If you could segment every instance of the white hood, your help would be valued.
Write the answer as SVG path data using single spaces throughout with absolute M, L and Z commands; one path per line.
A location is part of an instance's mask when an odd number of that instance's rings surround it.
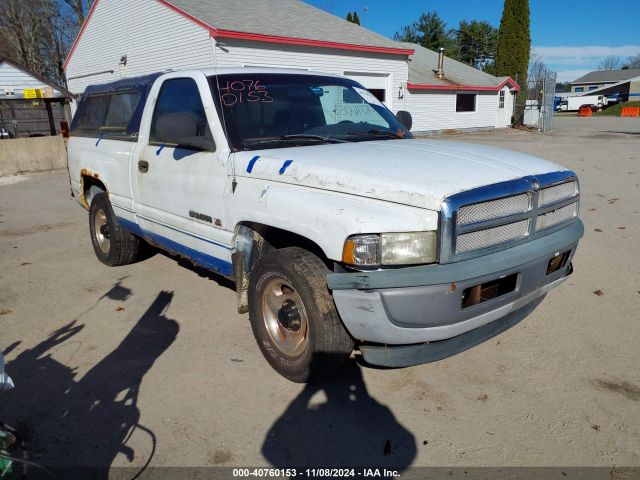
M 440 140 L 385 140 L 369 142 L 330 144 L 235 153 L 235 171 L 237 177 L 248 177 L 292 184 L 372 198 L 439 211 L 443 199 L 452 194 L 477 187 L 532 175 L 567 170 L 560 165 L 528 155 L 490 146 Z

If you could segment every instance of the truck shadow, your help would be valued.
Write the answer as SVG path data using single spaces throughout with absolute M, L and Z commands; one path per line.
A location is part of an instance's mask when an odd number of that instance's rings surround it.
M 137 405 L 141 381 L 154 363 L 173 342 L 179 331 L 178 323 L 163 314 L 173 298 L 173 292 L 159 292 L 154 301 L 117 347 L 78 380 L 76 369 L 61 363 L 51 356 L 64 344 L 73 344 L 70 340 L 85 328 L 76 319 L 50 334 L 48 338 L 36 346 L 20 354 L 5 367 L 14 380 L 17 388 L 3 393 L 0 399 L 0 418 L 17 429 L 29 458 L 52 469 L 59 478 L 108 479 L 110 465 L 118 454 L 124 454 L 129 461 L 141 466 L 138 470 L 146 468 L 155 452 L 156 440 L 154 433 L 139 423 L 140 411 Z M 143 457 L 126 444 L 136 429 L 149 437 Z M 43 473 L 31 468 L 26 478 L 34 478 Z M 119 294 L 123 293 L 121 285 L 116 285 Z
M 307 468 L 384 468 L 402 471 L 411 465 L 417 453 L 415 438 L 412 433 L 397 421 L 390 409 L 370 396 L 365 385 L 360 368 L 355 360 L 350 360 L 341 371 L 323 381 L 307 384 L 303 390 L 290 404 L 269 430 L 263 443 L 262 454 L 274 467 L 281 468 L 301 467 Z

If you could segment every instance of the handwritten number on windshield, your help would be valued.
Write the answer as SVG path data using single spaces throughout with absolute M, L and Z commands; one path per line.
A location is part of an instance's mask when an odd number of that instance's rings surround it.
M 222 104 L 226 107 L 230 107 L 236 104 L 247 102 L 254 103 L 258 102 L 265 103 L 273 103 L 273 98 L 269 96 L 266 87 L 260 84 L 258 80 L 246 80 L 227 81 L 225 85 L 220 85 L 220 91 Z

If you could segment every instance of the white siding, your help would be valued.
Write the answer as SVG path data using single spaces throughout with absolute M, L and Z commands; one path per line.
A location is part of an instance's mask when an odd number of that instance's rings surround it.
M 48 87 L 48 85 L 6 62 L 0 62 L 0 98 L 4 93 L 4 87 L 12 87 L 14 90 L 14 96 L 8 98 L 23 98 L 24 88 L 35 89 L 39 89 L 43 90 Z M 62 96 L 61 92 L 54 89 L 54 96 Z
M 281 45 L 221 39 L 219 46 L 215 48 L 216 63 L 218 67 L 259 66 L 284 67 L 306 69 L 324 73 L 344 75 L 344 72 L 370 74 L 380 74 L 388 76 L 387 106 L 395 111 L 402 108 L 398 101 L 398 92 L 401 84 L 406 84 L 408 76 L 408 68 L 404 56 L 365 53 L 288 45 Z
M 70 92 L 81 93 L 88 85 L 113 81 L 125 76 L 130 77 L 169 69 L 213 67 L 213 51 L 208 31 L 156 1 L 150 0 L 100 0 L 66 68 Z M 93 75 L 78 79 L 73 78 L 106 70 L 114 70 L 113 74 Z M 121 70 L 118 65 L 122 55 L 127 55 L 127 64 L 125 69 Z
M 413 126 L 412 131 L 418 132 L 455 129 L 484 128 L 488 127 L 495 128 L 497 123 L 498 99 L 498 92 L 477 92 L 475 112 L 456 112 L 456 92 L 424 90 L 405 91 L 405 109 L 411 113 L 413 118 Z

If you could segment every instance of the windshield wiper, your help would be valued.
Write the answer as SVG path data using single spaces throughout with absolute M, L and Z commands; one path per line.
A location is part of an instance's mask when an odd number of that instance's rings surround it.
M 353 132 L 348 132 L 347 135 L 350 136 L 358 136 L 367 135 L 384 137 L 395 138 L 401 139 L 405 137 L 396 132 L 385 130 L 376 129 L 372 129 L 367 131 Z
M 335 143 L 344 143 L 348 141 L 345 140 L 318 135 L 308 134 L 290 134 L 288 135 L 266 137 L 260 137 L 244 139 L 243 144 L 244 146 L 265 143 L 269 143 L 281 141 L 304 140 L 315 140 L 320 142 Z

